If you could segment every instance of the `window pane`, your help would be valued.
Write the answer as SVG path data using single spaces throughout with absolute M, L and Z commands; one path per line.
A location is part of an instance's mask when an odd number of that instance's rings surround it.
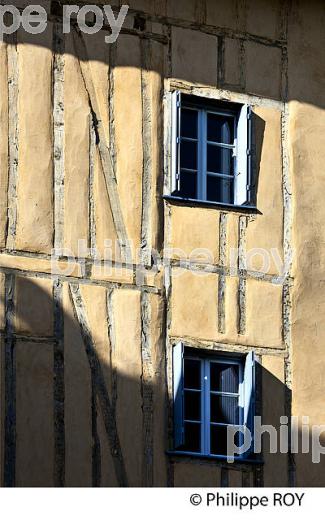
M 233 153 L 232 149 L 224 148 L 217 146 L 211 145 L 207 145 L 207 171 L 215 173 L 219 173 L 229 175 L 233 175 L 233 166 L 234 162 Z
M 197 170 L 197 143 L 188 141 L 182 141 L 184 140 L 181 141 L 180 162 L 181 168 L 183 168 Z
M 222 202 L 228 204 L 233 204 L 234 197 L 233 190 L 233 179 L 228 179 L 207 175 L 207 201 Z
M 231 364 L 210 362 L 210 389 L 213 391 L 217 391 L 231 393 L 238 393 L 239 387 L 239 366 L 236 364 Z
M 184 423 L 184 427 L 185 441 L 184 446 L 181 448 L 186 451 L 196 452 L 200 452 L 201 450 L 200 433 L 201 429 L 201 425 L 197 423 Z
M 182 137 L 197 138 L 198 115 L 198 112 L 195 110 L 183 108 L 182 110 L 181 117 L 181 135 Z
M 201 389 L 201 364 L 200 360 L 184 359 L 184 387 L 192 389 Z
M 214 422 L 230 424 L 239 424 L 239 415 L 238 398 L 234 397 L 221 395 L 211 394 L 210 397 L 210 416 L 211 422 Z
M 217 426 L 211 425 L 210 430 L 210 453 L 216 455 L 227 455 L 227 426 Z M 239 441 L 239 435 L 240 434 L 236 433 L 234 439 L 236 445 L 239 446 L 242 444 Z M 233 438 L 231 435 L 231 439 Z M 229 453 L 232 454 L 234 453 Z
M 184 394 L 184 418 L 187 420 L 194 420 L 201 421 L 201 392 L 194 391 L 190 391 L 186 390 Z
M 207 137 L 209 141 L 212 141 L 225 144 L 234 144 L 234 118 L 220 115 L 212 114 L 208 113 L 207 118 Z
M 197 174 L 194 172 L 187 172 L 181 171 L 180 180 L 180 186 L 181 188 L 180 193 L 183 197 L 196 199 L 197 197 Z

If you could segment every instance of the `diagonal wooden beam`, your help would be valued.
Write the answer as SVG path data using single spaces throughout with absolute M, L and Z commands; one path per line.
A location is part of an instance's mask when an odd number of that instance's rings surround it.
M 96 394 L 98 398 L 102 412 L 105 428 L 109 443 L 117 480 L 121 487 L 128 487 L 128 481 L 121 447 L 118 435 L 115 416 L 107 390 L 100 362 L 97 355 L 89 326 L 87 320 L 86 312 L 78 284 L 69 284 L 69 292 L 75 316 L 78 322 L 85 347 L 87 357 L 94 382 Z
M 91 71 L 89 64 L 89 59 L 87 50 L 83 35 L 77 27 L 72 30 L 73 36 L 73 40 L 76 54 L 79 58 L 80 69 L 85 88 L 88 98 L 97 139 L 96 140 L 103 172 L 107 194 L 111 207 L 112 214 L 117 236 L 120 244 L 122 258 L 126 261 L 130 258 L 129 253 L 128 238 L 121 208 L 117 186 L 117 181 L 115 176 L 109 147 L 107 143 L 99 108 Z

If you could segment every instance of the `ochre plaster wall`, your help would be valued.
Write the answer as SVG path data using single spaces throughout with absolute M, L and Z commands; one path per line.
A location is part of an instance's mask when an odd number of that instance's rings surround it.
M 8 486 L 248 486 L 325 485 L 323 464 L 311 464 L 311 456 L 270 454 L 266 440 L 263 446 L 264 465 L 230 464 L 165 455 L 172 446 L 171 352 L 176 340 L 197 348 L 244 353 L 254 349 L 259 359 L 258 402 L 263 421 L 278 428 L 281 415 L 309 416 L 311 424 L 324 424 L 325 357 L 322 351 L 324 340 L 324 226 L 323 181 L 324 145 L 324 10 L 323 1 L 240 0 L 129 0 L 130 10 L 116 45 L 104 44 L 105 30 L 87 37 L 73 29 L 70 35 L 62 34 L 62 20 L 46 1 L 50 21 L 45 34 L 30 36 L 21 31 L 0 44 L 0 205 L 1 484 Z M 174 89 L 208 97 L 252 104 L 255 135 L 254 150 L 258 212 L 178 205 L 162 198 L 168 184 L 168 94 Z M 152 253 L 156 256 L 171 250 L 169 265 L 150 266 Z M 245 256 L 255 248 L 265 253 L 269 263 L 263 273 L 261 255 Z M 198 249 L 209 250 L 209 258 L 203 257 Z M 54 247 L 59 259 L 50 261 Z M 103 265 L 104 256 L 113 266 Z

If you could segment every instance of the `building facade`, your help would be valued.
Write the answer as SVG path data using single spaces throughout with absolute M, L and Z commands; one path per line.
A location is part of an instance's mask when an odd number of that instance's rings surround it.
M 324 284 L 325 244 L 323 191 L 324 181 L 324 3 L 320 0 L 132 0 L 116 43 L 104 43 L 110 32 L 109 24 L 93 34 L 84 34 L 73 15 L 70 33 L 64 31 L 61 2 L 40 1 L 47 13 L 47 28 L 40 34 L 29 34 L 21 28 L 0 42 L 0 196 L 1 485 L 11 486 L 324 486 L 324 461 L 314 462 L 321 430 L 306 429 L 325 424 Z M 225 445 L 225 425 L 249 426 L 254 439 L 253 415 L 259 417 L 279 443 L 271 454 L 269 434 L 263 436 L 261 454 L 248 450 L 229 462 Z M 280 432 L 294 416 L 288 446 L 279 447 Z M 22 10 L 28 3 L 23 0 L 10 2 Z M 91 27 L 96 13 L 88 12 Z M 109 3 L 119 11 L 118 1 Z

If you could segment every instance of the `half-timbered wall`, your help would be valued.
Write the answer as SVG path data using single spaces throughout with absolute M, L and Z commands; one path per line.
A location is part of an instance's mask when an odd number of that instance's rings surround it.
M 324 252 L 323 155 L 319 140 L 324 126 L 321 55 L 324 13 L 322 1 L 238 0 L 129 0 L 130 9 L 116 44 L 104 44 L 107 28 L 94 35 L 85 35 L 74 27 L 69 35 L 63 35 L 59 2 L 43 2 L 50 16 L 46 33 L 31 36 L 21 30 L 0 44 L 0 201 L 1 483 L 5 486 L 265 486 L 324 484 L 322 465 L 311 465 L 309 456 L 270 455 L 265 442 L 264 465 L 232 464 L 166 455 L 172 444 L 171 348 L 179 339 L 193 347 L 234 352 L 256 351 L 259 363 L 258 406 L 264 422 L 278 427 L 280 415 L 309 415 L 313 424 L 324 424 L 323 281 Z M 176 88 L 186 93 L 253 104 L 256 141 L 254 146 L 258 212 L 187 206 L 165 201 L 168 167 L 168 92 Z M 262 272 L 260 256 L 255 255 L 247 266 L 247 252 L 255 248 L 265 251 L 270 261 L 266 272 Z M 168 248 L 171 252 L 168 262 L 152 262 Z M 198 248 L 210 250 L 212 261 L 202 260 Z M 179 249 L 190 261 L 180 262 Z

